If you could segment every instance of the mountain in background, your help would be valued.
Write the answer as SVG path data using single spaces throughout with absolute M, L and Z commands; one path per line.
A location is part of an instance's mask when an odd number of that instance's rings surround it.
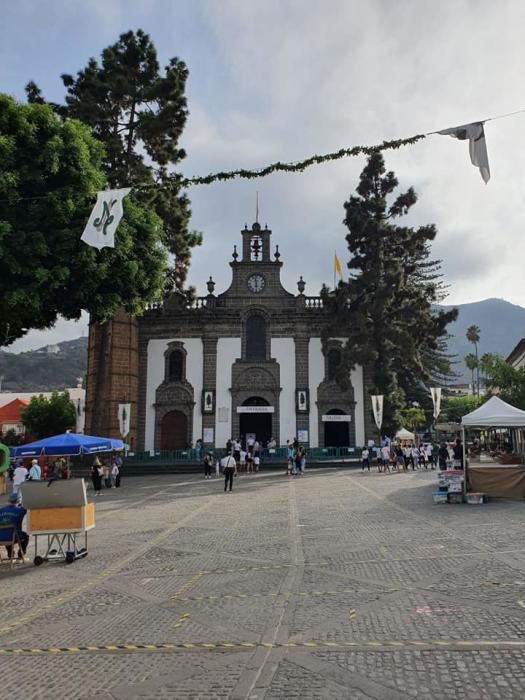
M 85 378 L 87 359 L 87 338 L 83 337 L 74 340 L 46 346 L 37 350 L 18 353 L 0 351 L 0 363 L 1 391 L 46 391 L 76 386 L 78 377 Z M 471 325 L 478 325 L 482 333 L 479 348 L 480 355 L 486 352 L 497 352 L 505 358 L 521 338 L 525 336 L 525 308 L 510 303 L 502 299 L 493 298 L 467 304 L 457 305 L 459 312 L 458 320 L 449 326 L 451 337 L 449 341 L 449 353 L 455 357 L 454 369 L 458 377 L 450 383 L 470 381 L 470 373 L 465 369 L 464 356 L 473 351 L 473 347 L 466 339 L 466 330 Z
M 449 342 L 449 350 L 452 355 L 456 355 L 454 369 L 460 377 L 452 383 L 470 380 L 470 372 L 465 368 L 464 357 L 469 353 L 474 352 L 474 346 L 466 340 L 466 331 L 469 326 L 476 325 L 480 328 L 480 335 L 479 352 L 480 356 L 487 352 L 496 352 L 506 358 L 519 340 L 525 336 L 525 308 L 510 303 L 502 299 L 491 298 L 482 301 L 458 305 L 459 315 L 456 322 L 449 324 L 448 328 L 451 335 Z M 445 305 L 445 309 L 454 308 Z
M 1 390 L 5 392 L 22 392 L 58 390 L 75 387 L 79 378 L 85 379 L 87 360 L 87 337 L 77 339 L 47 346 L 34 350 L 16 354 L 11 352 L 0 351 L 0 364 Z

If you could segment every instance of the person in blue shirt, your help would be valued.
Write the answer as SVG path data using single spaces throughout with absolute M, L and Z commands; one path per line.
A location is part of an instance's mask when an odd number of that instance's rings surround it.
M 15 527 L 21 544 L 22 552 L 18 552 L 18 558 L 23 560 L 29 541 L 29 535 L 22 530 L 22 523 L 27 510 L 22 506 L 17 504 L 17 494 L 12 493 L 9 497 L 9 504 L 0 508 L 0 525 L 11 525 Z M 2 528 L 0 531 L 0 545 L 2 545 L 2 541 L 11 540 L 12 530 Z M 11 557 L 11 546 L 5 544 L 8 556 Z

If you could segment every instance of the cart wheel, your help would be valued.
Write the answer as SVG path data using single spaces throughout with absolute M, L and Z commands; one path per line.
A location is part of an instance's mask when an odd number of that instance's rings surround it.
M 44 563 L 44 559 L 42 556 L 36 555 L 33 562 L 35 566 L 39 566 L 43 564 Z
M 72 564 L 75 560 L 75 554 L 72 552 L 67 552 L 66 555 L 65 560 L 66 564 Z

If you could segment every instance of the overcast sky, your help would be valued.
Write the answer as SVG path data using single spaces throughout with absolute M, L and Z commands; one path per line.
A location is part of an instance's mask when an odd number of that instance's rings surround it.
M 182 142 L 189 155 L 182 166 L 185 176 L 240 167 L 258 167 L 277 160 L 291 161 L 353 145 L 374 144 L 525 109 L 524 46 L 525 4 L 520 0 L 450 0 L 436 4 L 435 0 L 323 0 L 146 0 L 19 0 L 15 3 L 3 1 L 0 29 L 0 90 L 23 100 L 26 81 L 35 79 L 48 99 L 62 100 L 61 72 L 75 73 L 125 30 L 142 28 L 152 36 L 162 65 L 175 55 L 187 62 L 190 74 L 187 90 L 190 114 Z M 415 224 L 434 222 L 439 228 L 433 254 L 442 260 L 451 303 L 463 303 L 497 296 L 525 306 L 522 251 L 525 226 L 525 176 L 522 161 L 525 150 L 525 118 L 524 114 L 488 122 L 485 127 L 492 178 L 486 186 L 469 161 L 467 143 L 436 134 L 419 143 L 385 155 L 387 166 L 395 171 L 402 187 L 414 186 L 420 198 L 409 219 Z M 306 294 L 317 294 L 323 281 L 331 283 L 334 250 L 346 261 L 342 205 L 356 185 L 365 159 L 354 158 L 314 167 L 302 174 L 275 175 L 258 180 L 230 182 L 191 188 L 192 227 L 204 233 L 204 245 L 195 252 L 189 280 L 203 294 L 210 273 L 221 291 L 229 284 L 232 246 L 240 241 L 240 229 L 254 221 L 256 190 L 260 199 L 260 222 L 273 230 L 272 243 L 280 245 L 284 284 L 293 292 L 300 274 L 307 283 Z M 81 335 L 86 324 L 59 324 L 53 332 L 33 333 L 13 346 L 17 351 Z

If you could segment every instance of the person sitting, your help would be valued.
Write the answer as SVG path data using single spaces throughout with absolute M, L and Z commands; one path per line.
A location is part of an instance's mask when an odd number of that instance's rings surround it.
M 11 525 L 15 528 L 20 544 L 21 551 L 18 552 L 18 559 L 23 561 L 29 540 L 29 535 L 22 530 L 22 522 L 26 513 L 26 509 L 22 506 L 17 504 L 18 497 L 16 493 L 12 493 L 9 497 L 9 505 L 0 508 L 0 525 Z M 8 528 L 2 528 L 0 531 L 0 545 L 7 541 L 11 541 L 12 537 L 12 531 Z M 9 558 L 11 557 L 11 545 L 4 544 Z

